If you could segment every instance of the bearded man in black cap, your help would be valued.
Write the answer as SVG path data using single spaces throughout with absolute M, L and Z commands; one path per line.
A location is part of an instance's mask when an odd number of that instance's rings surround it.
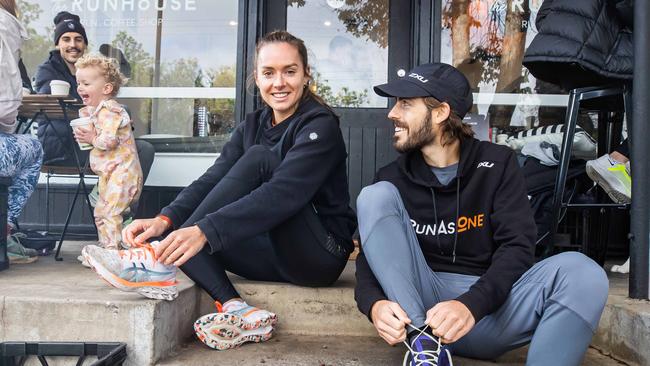
M 374 184 L 364 188 L 356 201 L 362 250 L 357 259 L 357 281 L 355 296 L 359 309 L 369 317 L 381 337 L 391 345 L 401 342 L 406 343 L 405 365 L 451 365 L 451 354 L 483 359 L 493 359 L 510 350 L 530 343 L 527 365 L 579 365 L 596 329 L 607 298 L 608 280 L 602 268 L 582 254 L 574 252 L 563 253 L 534 264 L 536 229 L 525 190 L 525 183 L 513 151 L 506 147 L 474 139 L 471 128 L 461 120 L 473 105 L 471 89 L 465 76 L 450 65 L 437 63 L 418 66 L 404 77 L 373 88 L 378 95 L 395 98 L 396 102 L 388 116 L 394 125 L 394 147 L 403 155 L 378 171 Z

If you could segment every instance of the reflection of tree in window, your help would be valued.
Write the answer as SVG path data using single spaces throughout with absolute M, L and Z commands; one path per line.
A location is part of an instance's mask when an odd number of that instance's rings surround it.
M 158 104 L 159 111 L 156 131 L 167 133 L 181 133 L 190 136 L 193 116 L 192 108 L 201 105 L 207 106 L 211 116 L 210 135 L 230 133 L 234 125 L 234 99 L 211 99 L 207 100 L 199 99 L 192 100 L 186 99 L 170 99 L 163 103 Z M 197 58 L 181 58 L 161 63 L 160 87 L 235 87 L 235 66 L 223 67 L 218 70 L 209 70 L 205 73 L 200 67 Z M 112 42 L 113 46 L 122 50 L 132 66 L 132 76 L 128 86 L 152 87 L 154 68 L 154 59 L 152 55 L 145 51 L 143 45 L 137 41 L 125 31 L 120 31 Z M 145 123 L 150 122 L 152 104 L 150 99 L 146 99 L 140 104 L 138 118 Z
M 230 134 L 234 130 L 235 124 L 234 115 L 235 99 L 213 99 L 206 102 L 208 109 L 211 113 L 210 124 L 210 131 L 212 135 Z M 236 68 L 233 64 L 232 66 L 223 66 L 217 69 L 208 70 L 207 75 L 212 87 L 235 87 L 236 79 Z
M 38 19 L 43 11 L 39 4 L 32 3 L 28 1 L 18 1 L 19 17 L 21 22 L 27 30 L 28 38 L 21 50 L 21 56 L 30 76 L 34 75 L 38 66 L 47 59 L 48 53 L 52 47 L 52 42 L 53 26 L 45 27 L 43 34 L 39 34 L 36 29 L 32 26 L 33 22 Z
M 387 48 L 388 44 L 388 1 L 368 1 L 346 0 L 345 4 L 342 8 L 331 9 L 336 12 L 340 21 L 345 25 L 348 32 L 358 38 L 365 38 L 374 42 L 381 48 Z M 287 0 L 287 6 L 292 7 L 300 7 L 305 6 L 306 0 Z
M 312 89 L 315 93 L 323 98 L 330 106 L 337 107 L 357 108 L 362 106 L 367 103 L 368 94 L 368 90 L 358 91 L 351 90 L 347 87 L 342 87 L 339 91 L 335 92 L 332 89 L 328 84 L 328 80 L 322 78 L 320 73 L 314 71 L 312 74 Z
M 495 92 L 512 93 L 522 93 L 521 85 L 524 80 L 522 62 L 525 48 L 527 25 L 530 16 L 529 1 L 497 0 L 448 0 L 444 3 L 442 25 L 450 31 L 452 43 L 452 61 L 468 78 L 474 90 L 478 90 L 479 84 L 495 85 Z M 491 106 L 490 111 L 492 125 L 507 124 L 513 107 L 503 106 Z

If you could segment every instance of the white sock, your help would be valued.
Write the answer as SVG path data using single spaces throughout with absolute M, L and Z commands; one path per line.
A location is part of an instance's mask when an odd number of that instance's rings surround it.
M 224 304 L 222 308 L 223 312 L 232 313 L 237 313 L 237 315 L 242 316 L 245 321 L 250 322 L 255 322 L 267 319 L 269 317 L 275 315 L 270 312 L 266 310 L 262 309 L 258 309 L 252 312 L 249 311 L 254 308 L 242 300 L 230 300 Z

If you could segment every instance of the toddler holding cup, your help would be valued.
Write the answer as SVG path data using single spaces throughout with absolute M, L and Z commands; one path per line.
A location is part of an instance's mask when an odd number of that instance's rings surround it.
M 113 60 L 102 56 L 85 55 L 75 63 L 76 68 L 77 90 L 85 106 L 78 112 L 81 118 L 72 122 L 75 137 L 82 150 L 85 143 L 91 145 L 90 160 L 91 169 L 99 176 L 98 188 L 99 196 L 94 212 L 95 221 L 98 231 L 99 245 L 108 249 L 119 249 L 121 244 L 122 214 L 140 195 L 143 183 L 143 176 L 137 153 L 129 115 L 121 105 L 113 99 L 121 86 L 126 80 Z M 87 118 L 91 122 L 82 126 L 83 118 Z

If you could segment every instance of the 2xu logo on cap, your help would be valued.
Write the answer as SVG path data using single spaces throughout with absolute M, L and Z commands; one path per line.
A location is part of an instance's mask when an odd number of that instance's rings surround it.
M 427 83 L 428 81 L 428 79 L 426 79 L 422 76 L 416 73 L 411 73 L 407 76 L 420 80 L 419 81 L 423 83 Z

